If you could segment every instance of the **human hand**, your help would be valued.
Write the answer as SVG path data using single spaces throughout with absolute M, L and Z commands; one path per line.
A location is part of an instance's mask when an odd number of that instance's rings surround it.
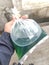
M 4 32 L 6 32 L 10 33 L 12 26 L 14 23 L 16 19 L 14 16 L 13 19 L 7 23 L 6 23 L 4 28 Z M 26 19 L 29 17 L 27 15 L 24 15 L 19 18 Z
M 4 32 L 6 32 L 10 33 L 13 23 L 14 25 L 15 19 L 14 17 L 12 20 L 6 23 L 4 28 Z

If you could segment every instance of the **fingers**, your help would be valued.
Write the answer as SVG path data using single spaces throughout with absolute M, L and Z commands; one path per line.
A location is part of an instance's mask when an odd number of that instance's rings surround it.
M 24 15 L 20 18 L 24 19 L 28 19 L 28 15 Z
M 13 17 L 13 21 L 15 21 L 15 20 L 20 18 L 24 19 L 28 19 L 28 15 L 24 15 L 18 18 L 14 16 Z
M 24 15 L 19 18 L 21 19 L 28 19 L 28 15 Z M 9 22 L 16 22 L 14 21 L 18 19 L 14 16 L 13 16 L 11 21 Z

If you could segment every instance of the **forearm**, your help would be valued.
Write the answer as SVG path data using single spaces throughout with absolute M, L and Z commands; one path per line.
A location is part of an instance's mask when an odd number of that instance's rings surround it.
M 0 62 L 1 64 L 0 65 L 8 65 L 11 57 L 14 51 L 13 45 L 12 45 L 10 37 L 10 34 L 6 32 L 3 32 L 0 38 Z

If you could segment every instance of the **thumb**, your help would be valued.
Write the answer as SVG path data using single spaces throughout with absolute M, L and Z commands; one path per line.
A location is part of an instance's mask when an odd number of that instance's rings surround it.
M 11 22 L 11 23 L 15 22 L 16 18 L 17 17 L 13 16 Z

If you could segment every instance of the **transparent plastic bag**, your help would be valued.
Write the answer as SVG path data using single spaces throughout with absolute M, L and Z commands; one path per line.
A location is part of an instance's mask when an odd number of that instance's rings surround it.
M 32 48 L 32 47 L 38 43 L 38 41 L 42 40 L 41 39 L 47 35 L 35 21 L 31 19 L 19 19 L 17 20 L 16 20 L 12 28 L 11 32 L 10 36 L 11 34 L 11 39 L 12 39 L 14 46 L 16 50 L 17 56 L 18 54 L 19 59 L 22 58 L 23 55 L 27 52 L 28 52 L 28 50 Z
M 18 19 L 20 20 L 16 20 L 15 24 L 14 24 L 12 29 L 12 33 L 15 33 L 11 36 L 13 36 L 13 39 L 17 45 L 20 46 L 25 46 L 29 45 L 37 39 L 39 38 L 37 37 L 39 37 L 41 33 L 41 29 L 39 25 L 33 20 L 29 19 L 23 20 L 25 19 Z M 16 43 L 16 42 L 17 42 L 18 43 Z

